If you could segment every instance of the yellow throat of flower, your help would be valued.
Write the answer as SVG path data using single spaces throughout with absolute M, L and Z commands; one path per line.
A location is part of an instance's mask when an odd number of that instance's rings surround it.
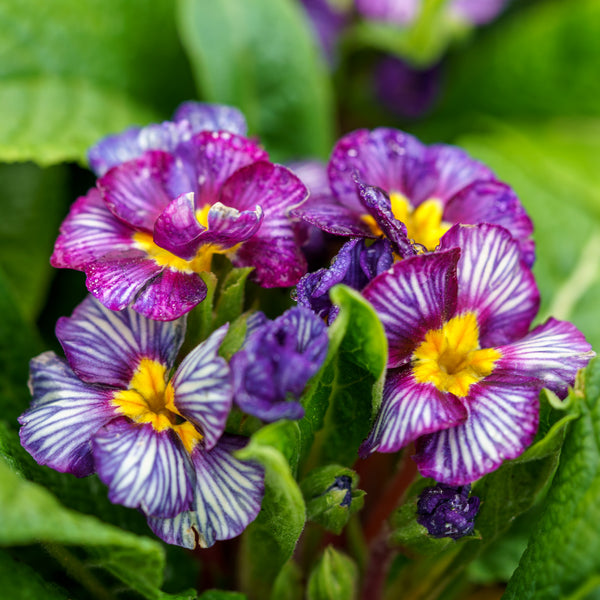
M 433 383 L 439 391 L 451 393 L 459 397 L 466 397 L 472 384 L 476 383 L 492 373 L 496 361 L 502 356 L 497 349 L 479 349 L 479 333 L 476 316 L 471 311 L 451 319 L 439 329 L 428 331 L 424 340 L 413 353 L 413 375 L 418 383 Z
M 402 222 L 406 225 L 408 238 L 430 250 L 435 250 L 441 238 L 452 225 L 442 220 L 443 210 L 442 203 L 436 199 L 428 199 L 414 209 L 408 200 L 403 194 L 392 192 L 390 196 L 391 210 L 395 218 Z M 364 215 L 363 220 L 377 236 L 383 233 L 371 215 Z
M 196 443 L 201 440 L 202 436 L 190 422 L 184 420 L 174 403 L 174 389 L 171 383 L 166 381 L 166 367 L 153 359 L 144 358 L 140 362 L 130 381 L 128 389 L 115 392 L 112 401 L 122 415 L 137 423 L 149 423 L 158 432 L 171 428 L 178 434 L 187 450 L 191 452 Z

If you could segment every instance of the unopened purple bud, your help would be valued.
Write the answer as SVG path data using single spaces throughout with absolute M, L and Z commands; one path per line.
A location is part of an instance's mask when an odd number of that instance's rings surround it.
M 480 500 L 477 496 L 469 497 L 470 485 L 456 487 L 437 483 L 434 487 L 425 488 L 419 498 L 417 505 L 417 522 L 427 528 L 429 535 L 437 538 L 448 537 L 455 539 L 471 534 L 474 530 L 474 520 L 479 510 Z

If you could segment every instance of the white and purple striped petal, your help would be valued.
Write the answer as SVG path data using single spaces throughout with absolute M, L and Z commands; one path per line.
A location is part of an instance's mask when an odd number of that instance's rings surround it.
M 200 428 L 204 437 L 204 447 L 209 450 L 213 448 L 223 433 L 232 403 L 232 386 L 229 366 L 225 360 L 218 355 L 218 350 L 228 330 L 228 325 L 224 325 L 211 334 L 209 338 L 203 342 L 187 355 L 178 368 L 172 380 L 174 391 L 174 404 L 183 416 Z
M 399 26 L 404 26 L 408 25 L 414 21 L 421 10 L 422 0 L 356 0 L 356 8 L 362 17 L 370 20 L 379 21 Z
M 208 451 L 199 446 L 194 449 L 192 458 L 196 472 L 195 505 L 194 510 L 184 512 L 170 519 L 152 518 L 147 520 L 154 533 L 168 543 L 192 549 L 198 547 L 206 548 L 212 546 L 215 541 L 229 539 L 239 535 L 258 514 L 264 493 L 264 469 L 255 463 L 240 461 L 231 454 L 243 446 L 244 440 L 225 435 L 212 450 Z
M 118 418 L 105 425 L 93 438 L 93 453 L 97 472 L 100 478 L 109 488 L 109 498 L 111 502 L 134 508 L 140 508 L 147 516 L 172 517 L 191 507 L 195 479 L 193 466 L 190 458 L 172 428 L 157 432 L 150 423 L 140 424 L 134 423 L 125 418 Z
M 165 366 L 167 371 L 172 367 L 185 335 L 185 319 L 164 323 L 146 319 L 130 308 L 117 313 L 108 309 L 89 295 L 74 311 L 71 317 L 60 317 L 56 327 L 56 333 L 71 367 L 77 376 L 87 383 L 100 383 L 126 389 L 142 358 L 146 358 L 160 363 Z
M 569 386 L 573 384 L 578 369 L 584 368 L 595 354 L 581 332 L 572 323 L 551 319 L 531 331 L 528 335 L 509 345 L 498 348 L 502 356 L 496 363 L 490 379 L 526 386 L 543 387 L 549 388 L 563 398 L 566 396 Z
M 254 235 L 243 244 L 232 258 L 232 262 L 238 267 L 249 266 L 255 267 L 254 278 L 262 287 L 282 287 L 294 285 L 306 271 L 306 262 L 299 245 L 289 211 L 301 204 L 307 197 L 308 191 L 302 182 L 288 168 L 263 161 L 260 161 L 239 170 L 228 180 L 221 191 L 220 200 L 225 205 L 242 211 L 253 210 L 258 206 L 262 208 L 264 216 L 261 226 Z
M 462 424 L 424 436 L 417 441 L 417 453 L 414 458 L 422 475 L 450 485 L 465 485 L 496 469 L 505 460 L 514 458 L 521 454 L 534 438 L 538 423 L 538 402 L 539 388 L 523 387 L 482 382 L 473 385 L 465 402 L 469 411 L 469 418 Z
M 533 230 L 533 223 L 513 190 L 508 186 L 497 181 L 477 181 L 451 197 L 444 210 L 444 218 L 447 222 L 468 224 L 487 223 L 500 225 L 506 228 L 519 243 L 522 258 L 526 265 L 531 267 L 535 259 L 535 245 L 531 237 Z
M 94 464 L 92 454 L 92 438 L 100 428 L 118 415 L 111 402 L 114 391 L 109 388 L 85 384 L 76 377 L 64 360 L 59 358 L 52 352 L 46 352 L 31 360 L 29 386 L 33 397 L 32 406 L 18 418 L 22 426 L 20 432 L 21 443 L 39 464 L 46 465 L 58 471 L 71 473 L 79 477 L 86 476 L 94 472 Z
M 401 131 L 389 128 L 378 128 L 371 131 L 363 129 L 352 132 L 339 140 L 332 153 L 328 168 L 332 190 L 342 203 L 360 215 L 364 210 L 358 199 L 354 178 L 355 174 L 367 185 L 379 187 L 389 194 L 393 192 L 406 194 L 408 182 L 424 158 L 426 147 L 414 137 Z
M 522 261 L 519 246 L 507 230 L 497 225 L 481 224 L 476 226 L 455 226 L 442 237 L 440 248 L 444 250 L 454 247 L 461 247 L 461 257 L 457 268 L 458 286 L 457 314 L 472 311 L 478 316 L 480 346 L 486 348 L 498 346 L 518 339 L 527 333 L 539 306 L 539 293 L 532 272 Z
M 90 263 L 108 254 L 127 251 L 133 248 L 132 236 L 134 232 L 132 228 L 116 219 L 106 206 L 98 190 L 94 187 L 85 196 L 79 197 L 72 206 L 68 215 L 60 227 L 60 234 L 55 244 L 54 251 L 50 260 L 52 266 L 59 268 L 70 268 L 82 270 Z
M 156 150 L 148 152 L 141 157 L 114 167 L 98 180 L 97 185 L 108 208 L 117 218 L 137 229 L 151 233 L 156 219 L 169 203 L 172 198 L 165 189 L 165 183 L 173 169 L 173 157 L 168 153 Z
M 410 361 L 412 353 L 418 344 L 424 340 L 427 331 L 440 328 L 444 322 L 454 315 L 456 303 L 456 267 L 461 251 L 456 248 L 448 251 L 410 257 L 397 263 L 389 270 L 379 275 L 369 283 L 362 293 L 374 307 L 384 327 L 389 347 L 388 368 L 398 367 Z
M 411 369 L 404 369 L 388 371 L 384 387 L 382 404 L 368 438 L 361 446 L 360 455 L 364 457 L 373 452 L 394 452 L 402 448 L 422 435 L 452 427 L 467 420 L 468 412 L 459 399 L 452 394 L 441 392 L 432 384 L 419 383 L 415 380 Z

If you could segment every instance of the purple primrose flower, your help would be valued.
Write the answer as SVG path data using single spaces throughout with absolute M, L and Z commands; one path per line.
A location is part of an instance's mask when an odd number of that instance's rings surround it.
M 333 150 L 328 167 L 332 195 L 317 202 L 310 200 L 294 213 L 334 235 L 374 238 L 384 233 L 390 240 L 401 257 L 415 254 L 405 242 L 410 239 L 429 250 L 435 249 L 444 233 L 455 223 L 475 224 L 486 223 L 502 225 L 518 240 L 523 258 L 529 266 L 534 262 L 534 244 L 531 238 L 532 222 L 512 189 L 497 180 L 491 170 L 456 147 L 447 145 L 426 146 L 412 136 L 395 129 L 379 128 L 372 131 L 364 129 L 353 132 L 340 139 Z
M 487 224 L 475 226 L 456 225 L 442 237 L 439 251 L 410 257 L 373 279 L 363 293 L 379 314 L 389 342 L 388 368 L 381 405 L 371 432 L 361 448 L 362 457 L 374 451 L 393 452 L 416 440 L 417 453 L 415 459 L 422 475 L 450 485 L 466 484 L 497 468 L 503 460 L 517 457 L 533 439 L 538 425 L 538 398 L 540 390 L 545 387 L 564 397 L 578 369 L 584 367 L 594 354 L 580 331 L 572 324 L 551 319 L 529 331 L 530 325 L 538 310 L 539 294 L 531 271 L 523 262 L 518 244 L 503 227 Z
M 264 488 L 262 466 L 236 459 L 232 453 L 244 445 L 244 439 L 223 434 L 232 402 L 231 370 L 217 352 L 227 330 L 225 325 L 187 355 L 171 377 L 171 372 L 185 333 L 185 319 L 163 323 L 146 319 L 130 309 L 112 313 L 89 295 L 75 310 L 72 317 L 59 319 L 56 332 L 65 352 L 67 361 L 48 351 L 31 360 L 30 388 L 33 396 L 32 406 L 19 418 L 21 443 L 38 463 L 81 477 L 96 472 L 109 489 L 109 498 L 112 502 L 139 509 L 146 515 L 153 531 L 166 542 L 191 548 L 211 546 L 216 540 L 237 536 L 258 515 Z
M 245 412 L 268 422 L 283 418 L 292 419 L 303 418 L 304 410 L 300 403 L 294 400 L 300 397 L 309 379 L 318 371 L 326 357 L 328 342 L 327 328 L 321 319 L 304 307 L 294 307 L 273 321 L 269 321 L 265 318 L 253 321 L 246 341 L 242 349 L 231 358 L 234 387 L 234 401 Z
M 254 266 L 253 278 L 263 287 L 293 286 L 305 272 L 305 259 L 300 250 L 289 211 L 303 202 L 308 193 L 303 183 L 287 168 L 269 162 L 266 152 L 253 141 L 228 131 L 202 131 L 169 146 L 170 150 L 149 150 L 138 157 L 112 167 L 98 181 L 97 187 L 76 201 L 62 225 L 51 260 L 53 266 L 85 271 L 87 289 L 109 309 L 122 310 L 128 306 L 154 320 L 171 320 L 183 315 L 206 297 L 206 286 L 200 274 L 210 270 L 212 256 L 216 253 L 225 254 L 236 267 Z
M 456 540 L 464 536 L 472 534 L 474 530 L 474 520 L 479 510 L 480 500 L 477 496 L 469 497 L 470 485 L 455 487 L 437 483 L 436 486 L 425 488 L 419 498 L 417 505 L 417 522 L 427 528 L 429 535 L 437 538 L 450 537 Z

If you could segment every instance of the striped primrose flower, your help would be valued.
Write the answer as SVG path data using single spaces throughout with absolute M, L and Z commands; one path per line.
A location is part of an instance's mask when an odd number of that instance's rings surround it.
M 146 515 L 153 531 L 166 542 L 191 548 L 211 546 L 216 540 L 231 538 L 239 534 L 258 514 L 263 493 L 264 472 L 260 466 L 236 459 L 232 453 L 244 445 L 243 439 L 223 434 L 232 401 L 231 375 L 227 362 L 216 354 L 227 330 L 223 326 L 186 356 L 171 376 L 174 363 L 185 334 L 185 319 L 163 323 L 146 319 L 130 309 L 112 313 L 89 295 L 75 310 L 72 317 L 58 320 L 56 334 L 66 354 L 66 361 L 52 352 L 43 353 L 31 361 L 30 387 L 33 398 L 31 408 L 19 417 L 21 443 L 38 463 L 81 477 L 96 473 L 109 489 L 109 498 L 112 502 L 139 509 Z
M 297 215 L 335 235 L 375 238 L 384 233 L 395 246 L 395 251 L 403 257 L 415 254 L 407 242 L 407 238 L 429 250 L 436 248 L 442 235 L 455 223 L 493 223 L 507 228 L 519 243 L 521 255 L 529 267 L 534 263 L 534 244 L 531 238 L 532 222 L 512 189 L 497 180 L 491 170 L 456 147 L 447 145 L 426 146 L 414 137 L 395 129 L 379 128 L 372 131 L 361 129 L 344 136 L 335 146 L 328 165 L 328 172 L 332 195 L 317 202 L 309 201 L 295 211 Z
M 304 416 L 304 408 L 297 400 L 304 390 L 308 381 L 319 369 L 325 360 L 328 344 L 327 328 L 323 321 L 307 308 L 297 306 L 290 309 L 273 321 L 268 321 L 261 312 L 262 318 L 253 317 L 244 347 L 231 358 L 234 388 L 234 402 L 245 412 L 268 422 L 284 418 L 299 419 Z
M 439 251 L 407 258 L 372 280 L 362 292 L 380 315 L 389 343 L 388 368 L 381 405 L 371 432 L 361 448 L 362 457 L 374 451 L 393 452 L 416 440 L 416 461 L 422 475 L 450 485 L 464 485 L 497 468 L 503 460 L 517 457 L 533 439 L 538 425 L 538 395 L 545 386 L 564 398 L 579 368 L 583 368 L 594 354 L 580 331 L 572 324 L 551 319 L 529 331 L 530 325 L 538 310 L 539 294 L 531 271 L 523 262 L 519 245 L 503 227 L 484 224 L 476 226 L 454 226 L 442 237 Z
M 87 290 L 109 309 L 122 310 L 128 306 L 147 317 L 158 320 L 171 320 L 182 316 L 206 297 L 207 288 L 200 274 L 210 271 L 213 254 L 225 254 L 236 267 L 254 266 L 253 278 L 263 287 L 293 286 L 306 271 L 305 259 L 300 249 L 289 211 L 303 202 L 309 193 L 303 183 L 287 168 L 269 162 L 267 154 L 253 141 L 229 131 L 202 131 L 186 139 L 177 139 L 171 151 L 149 150 L 138 157 L 112 167 L 97 181 L 97 187 L 76 201 L 62 225 L 51 259 L 52 266 L 85 271 Z M 104 163 L 110 163 L 104 151 Z

